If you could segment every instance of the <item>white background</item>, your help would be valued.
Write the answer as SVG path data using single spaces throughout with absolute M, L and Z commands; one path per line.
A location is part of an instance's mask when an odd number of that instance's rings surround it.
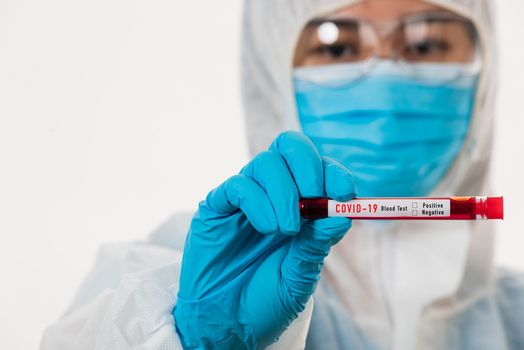
M 0 0 L 0 328 L 2 349 L 35 349 L 45 326 L 60 316 L 94 260 L 99 243 L 142 239 L 175 210 L 193 210 L 209 189 L 240 169 L 247 156 L 238 85 L 240 1 L 97 0 L 83 1 L 57 0 Z M 522 18 L 524 2 L 517 0 L 499 1 L 499 47 L 501 54 L 496 160 L 494 170 L 495 192 L 506 195 L 506 220 L 499 224 L 497 262 L 524 270 L 522 217 L 524 210 L 523 161 L 524 127 L 524 58 Z

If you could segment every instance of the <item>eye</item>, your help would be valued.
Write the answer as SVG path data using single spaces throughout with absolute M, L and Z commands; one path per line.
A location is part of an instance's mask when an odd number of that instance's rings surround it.
M 435 40 L 428 39 L 416 42 L 406 45 L 404 52 L 409 57 L 417 57 L 417 56 L 422 58 L 435 55 L 441 55 L 446 53 L 450 50 L 450 46 L 447 42 L 440 40 Z
M 335 59 L 335 60 L 344 59 L 350 59 L 358 55 L 358 48 L 353 45 L 349 44 L 336 43 L 331 45 L 323 45 L 317 48 L 315 51 L 326 58 Z

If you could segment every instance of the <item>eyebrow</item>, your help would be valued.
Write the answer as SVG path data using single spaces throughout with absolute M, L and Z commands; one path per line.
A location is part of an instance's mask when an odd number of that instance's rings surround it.
M 325 23 L 332 23 L 336 25 L 339 27 L 351 29 L 357 29 L 359 25 L 359 21 L 358 19 L 350 18 L 334 18 L 324 17 L 320 17 L 314 19 L 309 22 L 308 21 L 307 27 L 310 28 L 314 28 L 319 26 Z
M 469 22 L 469 20 L 463 17 L 446 12 L 442 11 L 429 11 L 425 12 L 417 13 L 409 15 L 402 18 L 405 23 L 417 22 L 421 21 L 428 22 L 457 22 L 455 21 L 464 22 Z

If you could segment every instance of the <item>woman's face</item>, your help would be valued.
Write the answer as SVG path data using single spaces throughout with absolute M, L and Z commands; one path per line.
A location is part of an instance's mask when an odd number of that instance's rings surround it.
M 417 0 L 365 0 L 356 4 L 317 18 L 309 22 L 301 33 L 295 52 L 294 67 L 361 62 L 373 57 L 401 59 L 406 62 L 417 63 L 467 63 L 473 61 L 476 53 L 476 38 L 473 26 L 468 20 L 434 5 Z

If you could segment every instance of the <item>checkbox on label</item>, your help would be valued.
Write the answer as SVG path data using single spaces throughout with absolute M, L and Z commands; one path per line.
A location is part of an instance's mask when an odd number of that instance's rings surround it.
M 413 202 L 412 204 L 412 208 L 418 208 L 418 203 L 417 202 Z
M 418 210 L 412 210 L 412 214 L 413 216 L 417 216 L 418 214 Z

